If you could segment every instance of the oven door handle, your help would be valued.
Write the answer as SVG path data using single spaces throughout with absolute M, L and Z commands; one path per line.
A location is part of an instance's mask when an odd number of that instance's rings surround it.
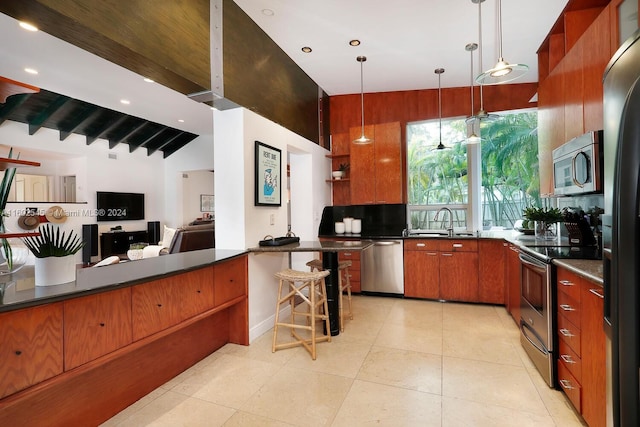
M 535 331 L 530 328 L 522 319 L 520 327 L 522 335 L 527 339 L 527 341 L 542 353 L 548 356 L 549 352 L 542 344 L 542 341 Z M 529 330 L 535 337 L 537 342 L 533 341 L 528 334 Z
M 546 273 L 546 264 L 542 264 L 532 261 L 530 261 L 530 258 L 521 253 L 520 252 L 519 256 L 521 263 L 529 267 L 538 272 L 542 273 Z

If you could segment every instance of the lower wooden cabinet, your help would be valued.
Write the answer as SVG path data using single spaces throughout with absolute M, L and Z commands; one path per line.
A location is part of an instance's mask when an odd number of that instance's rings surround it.
M 502 240 L 486 239 L 480 239 L 478 243 L 479 270 L 478 295 L 478 302 L 505 305 L 505 252 Z
M 440 299 L 439 263 L 440 259 L 436 242 L 432 241 L 407 240 L 404 244 L 404 295 L 407 297 L 433 299 Z
M 0 314 L 0 398 L 7 396 L 60 374 L 63 372 L 63 314 L 62 303 L 55 303 L 50 305 L 40 306 Z
M 74 368 L 132 343 L 131 300 L 131 287 L 117 290 L 64 301 L 64 365 L 65 371 Z
M 338 257 L 339 261 L 351 261 L 352 263 L 351 267 L 349 267 L 349 279 L 351 286 L 351 291 L 355 293 L 361 293 L 361 255 L 360 251 L 354 251 L 352 252 L 338 252 Z
M 604 300 L 602 287 L 560 266 L 557 272 L 558 306 L 558 340 L 559 344 L 558 365 L 558 380 L 562 389 L 590 427 L 606 426 L 606 370 L 605 335 L 603 327 L 603 318 Z

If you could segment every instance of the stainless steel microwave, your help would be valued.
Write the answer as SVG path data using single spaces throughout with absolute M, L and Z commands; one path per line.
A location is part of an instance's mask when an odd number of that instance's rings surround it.
M 603 168 L 603 130 L 586 133 L 567 142 L 553 151 L 553 178 L 555 195 L 571 195 L 602 192 Z

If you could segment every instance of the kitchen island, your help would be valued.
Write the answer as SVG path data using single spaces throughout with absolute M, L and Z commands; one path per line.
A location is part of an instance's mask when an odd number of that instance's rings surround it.
M 229 342 L 248 345 L 247 252 L 209 249 L 134 261 L 102 267 L 79 269 L 76 282 L 44 288 L 29 286 L 29 271 L 3 282 L 4 296 L 0 309 L 0 355 L 3 362 L 0 366 L 0 425 L 98 425 Z

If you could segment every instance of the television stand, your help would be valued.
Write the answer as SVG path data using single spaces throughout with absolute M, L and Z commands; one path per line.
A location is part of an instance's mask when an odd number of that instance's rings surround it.
M 100 242 L 101 258 L 103 259 L 109 256 L 116 255 L 120 257 L 125 257 L 130 245 L 136 243 L 149 243 L 148 232 L 146 231 L 115 231 L 103 232 L 100 236 Z

